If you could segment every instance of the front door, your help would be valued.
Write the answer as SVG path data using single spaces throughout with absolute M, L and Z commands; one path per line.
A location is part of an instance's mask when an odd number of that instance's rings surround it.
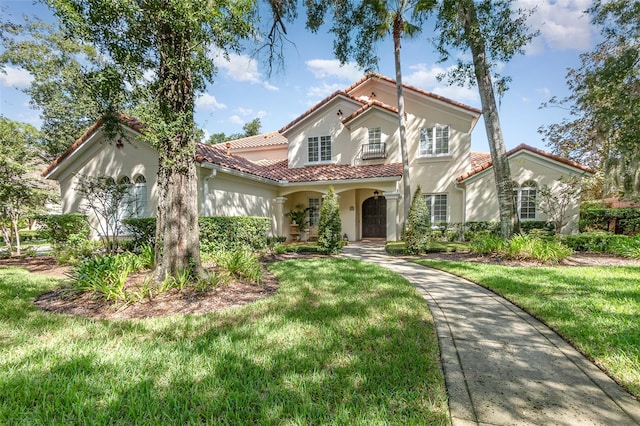
M 362 207 L 362 238 L 386 238 L 386 199 L 383 197 L 371 197 L 364 201 Z

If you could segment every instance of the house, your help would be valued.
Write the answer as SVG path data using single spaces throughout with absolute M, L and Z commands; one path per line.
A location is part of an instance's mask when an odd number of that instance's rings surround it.
M 316 233 L 321 199 L 331 184 L 339 197 L 342 231 L 351 240 L 378 238 L 398 241 L 403 221 L 402 199 L 412 195 L 403 193 L 395 81 L 373 72 L 343 90 L 337 91 L 277 131 L 216 145 L 198 144 L 195 157 L 197 163 L 199 216 L 249 215 L 271 217 L 273 234 L 292 237 L 286 213 L 301 204 L 310 208 L 308 238 Z M 433 222 L 497 221 L 499 217 L 490 155 L 471 152 L 471 133 L 481 114 L 480 110 L 405 84 L 406 129 L 412 194 L 419 185 L 426 198 Z M 151 216 L 156 209 L 156 177 L 158 169 L 158 155 L 154 148 L 138 138 L 143 127 L 137 120 L 123 115 L 121 119 L 124 135 L 110 141 L 98 121 L 42 173 L 45 177 L 59 181 L 64 212 L 80 211 L 82 200 L 75 188 L 78 176 L 108 176 L 119 182 L 129 182 L 136 199 L 135 216 Z M 546 220 L 536 204 L 536 191 L 544 185 L 553 185 L 560 177 L 579 176 L 590 172 L 581 165 L 525 145 L 520 145 L 508 153 L 521 220 Z M 565 233 L 577 230 L 579 199 L 575 201 Z

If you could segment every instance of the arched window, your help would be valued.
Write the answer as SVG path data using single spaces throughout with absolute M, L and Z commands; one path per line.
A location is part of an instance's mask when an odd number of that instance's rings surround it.
M 121 196 L 120 202 L 118 208 L 118 220 L 121 221 L 125 219 L 129 218 L 133 216 L 133 207 L 132 187 L 130 177 L 124 176 L 119 179 L 118 184 L 119 185 L 118 192 L 120 192 Z
M 147 188 L 147 183 L 146 178 L 142 175 L 138 175 L 135 179 L 135 183 L 133 189 L 134 200 L 135 206 L 134 213 L 136 217 L 148 217 L 148 213 Z
M 515 200 L 520 220 L 537 220 L 537 186 L 536 182 L 532 180 L 528 180 L 520 186 L 514 183 L 514 192 Z

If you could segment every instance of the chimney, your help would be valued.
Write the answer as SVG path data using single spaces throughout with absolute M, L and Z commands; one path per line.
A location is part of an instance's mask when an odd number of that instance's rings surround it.
M 230 154 L 231 146 L 230 142 L 227 142 L 226 145 L 226 155 L 229 156 Z

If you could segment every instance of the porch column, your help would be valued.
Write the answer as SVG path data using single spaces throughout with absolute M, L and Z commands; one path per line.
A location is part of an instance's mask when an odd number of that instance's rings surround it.
M 283 236 L 284 234 L 283 219 L 284 221 L 284 204 L 288 198 L 280 196 L 275 198 L 275 209 L 276 231 L 276 236 Z
M 402 198 L 399 192 L 393 191 L 395 192 L 384 192 L 381 194 L 385 197 L 386 201 L 387 229 L 387 241 L 398 241 L 400 237 L 399 231 L 398 208 L 399 200 Z

